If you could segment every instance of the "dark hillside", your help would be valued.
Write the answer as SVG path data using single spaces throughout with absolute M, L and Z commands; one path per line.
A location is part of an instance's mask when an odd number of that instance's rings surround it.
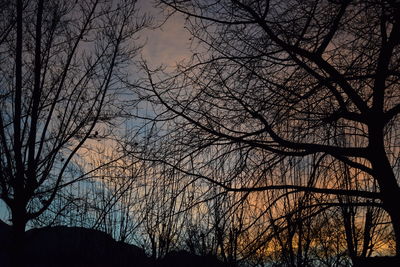
M 210 256 L 198 256 L 185 251 L 172 252 L 168 254 L 162 259 L 156 261 L 147 257 L 143 249 L 136 246 L 116 241 L 106 233 L 96 230 L 77 227 L 56 226 L 43 228 L 33 229 L 26 232 L 25 248 L 21 255 L 26 266 L 56 267 L 61 266 L 69 267 L 72 266 L 105 266 L 122 267 L 126 266 L 135 267 L 182 267 L 186 266 L 197 267 L 205 266 L 210 267 L 214 267 L 225 266 L 216 257 Z M 0 221 L 0 266 L 4 267 L 11 266 L 9 256 L 10 233 L 11 227 Z
M 138 247 L 120 242 L 115 241 L 112 237 L 107 234 L 97 230 L 75 227 L 58 226 L 54 227 L 27 230 L 24 250 L 22 254 L 25 266 L 125 266 L 151 266 L 151 260 L 147 258 L 144 251 Z M 9 235 L 9 226 L 1 222 L 0 231 L 0 239 L 1 243 L 0 250 L 2 265 L 8 265 L 9 261 L 8 257 L 9 253 L 7 244 L 10 244 Z

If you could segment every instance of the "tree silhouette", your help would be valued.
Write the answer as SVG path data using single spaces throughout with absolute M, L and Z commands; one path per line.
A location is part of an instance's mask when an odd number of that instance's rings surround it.
M 117 96 L 118 82 L 124 75 L 123 69 L 136 53 L 139 48 L 132 43 L 132 36 L 145 26 L 146 19 L 137 19 L 135 5 L 137 1 L 27 1 L 1 1 L 0 42 L 1 57 L 0 80 L 1 85 L 0 94 L 0 178 L 1 198 L 6 204 L 10 211 L 15 243 L 13 248 L 16 252 L 21 244 L 26 223 L 42 214 L 51 204 L 61 188 L 75 181 L 68 173 L 68 169 L 74 168 L 73 159 L 88 139 L 98 137 L 101 128 L 95 128 L 100 124 L 104 125 L 117 115 L 113 105 Z
M 179 67 L 175 73 L 157 80 L 153 72 L 147 68 L 149 79 L 149 99 L 160 105 L 158 121 L 173 120 L 176 127 L 170 131 L 170 140 L 174 140 L 168 151 L 176 155 L 179 151 L 184 154 L 175 168 L 188 175 L 204 179 L 233 192 L 275 191 L 279 196 L 304 192 L 312 196 L 320 206 L 375 206 L 383 208 L 390 218 L 396 241 L 396 254 L 400 256 L 400 210 L 398 206 L 400 191 L 398 183 L 398 115 L 400 111 L 399 80 L 400 4 L 396 1 L 241 1 L 237 0 L 227 1 L 166 1 L 161 2 L 176 12 L 184 14 L 197 49 L 187 65 Z M 336 172 L 345 172 L 345 168 L 331 168 L 341 164 L 350 168 L 350 176 L 335 175 Z M 160 161 L 172 165 L 173 160 L 164 155 Z M 292 175 L 295 164 L 299 169 L 297 177 Z M 218 166 L 219 172 L 211 172 L 212 166 Z M 311 175 L 301 169 L 313 168 Z M 344 198 L 356 201 L 338 201 Z

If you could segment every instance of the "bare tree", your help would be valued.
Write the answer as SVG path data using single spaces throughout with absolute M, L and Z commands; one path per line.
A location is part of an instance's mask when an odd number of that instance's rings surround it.
M 372 205 L 382 207 L 390 218 L 396 241 L 396 255 L 400 255 L 400 210 L 397 206 L 400 194 L 398 182 L 398 116 L 400 109 L 398 90 L 399 78 L 400 4 L 396 1 L 227 1 L 159 1 L 187 17 L 187 23 L 198 49 L 186 66 L 180 66 L 176 72 L 158 80 L 152 71 L 147 69 L 149 77 L 149 98 L 159 105 L 159 120 L 173 120 L 177 128 L 170 135 L 176 137 L 173 149 L 186 152 L 176 168 L 188 175 L 207 180 L 229 191 L 255 192 L 272 190 L 279 194 L 309 193 L 316 199 L 321 198 L 319 205 L 346 206 L 350 203 L 339 203 L 337 196 L 357 198 L 351 205 Z M 344 181 L 327 172 L 327 176 L 309 175 L 291 176 L 291 163 L 296 162 L 304 168 L 312 164 L 317 171 L 337 162 L 341 162 L 360 175 L 352 176 L 364 182 L 351 181 L 353 186 L 346 187 Z M 211 171 L 215 165 L 222 171 L 217 175 Z M 286 172 L 276 167 L 283 163 L 287 168 Z M 160 160 L 168 164 L 169 158 L 165 156 Z M 321 158 L 318 162 L 312 162 L 313 157 Z
M 95 0 L 81 1 L 28 1 L 20 0 L 16 1 L 1 1 L 0 42 L 1 63 L 0 72 L 0 103 L 1 107 L 0 122 L 0 196 L 10 210 L 15 246 L 20 246 L 26 224 L 30 220 L 36 218 L 49 208 L 61 189 L 75 181 L 68 169 L 74 169 L 74 158 L 88 139 L 100 137 L 102 129 L 98 124 L 104 125 L 119 114 L 113 105 L 118 97 L 118 90 L 122 90 L 119 81 L 124 78 L 125 73 L 124 69 L 138 50 L 131 38 L 146 25 L 146 19 L 137 17 L 135 7 L 136 1 L 99 1 Z

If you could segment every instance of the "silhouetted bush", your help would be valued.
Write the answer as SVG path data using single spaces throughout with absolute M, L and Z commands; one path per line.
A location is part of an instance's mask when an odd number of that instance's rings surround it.
M 353 260 L 354 267 L 373 267 L 377 266 L 392 267 L 396 267 L 400 266 L 400 257 L 392 257 L 386 256 L 388 257 L 366 257 L 368 258 L 362 257 L 357 257 L 357 258 Z
M 186 251 L 175 251 L 167 254 L 164 258 L 159 260 L 157 267 L 188 267 L 186 266 L 195 267 L 204 267 L 202 266 L 211 267 L 217 267 L 228 266 L 219 260 L 214 256 L 210 255 L 206 256 L 202 256 L 196 255 Z

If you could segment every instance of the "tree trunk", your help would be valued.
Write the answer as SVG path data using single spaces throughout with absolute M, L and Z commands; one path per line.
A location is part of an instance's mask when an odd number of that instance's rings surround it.
M 393 171 L 386 154 L 382 148 L 380 152 L 376 150 L 372 153 L 371 157 L 371 161 L 372 167 L 375 172 L 375 177 L 379 185 L 380 189 L 381 197 L 384 207 L 391 219 L 392 225 L 394 232 L 396 244 L 396 255 L 400 257 L 400 209 L 399 205 L 400 201 L 400 189 Z
M 22 203 L 17 203 L 12 209 L 12 234 L 11 253 L 10 253 L 12 265 L 15 266 L 23 266 L 24 262 L 23 252 L 24 250 L 24 244 L 26 221 L 26 214 L 25 205 L 21 204 Z
M 396 256 L 400 256 L 400 210 L 399 206 L 400 200 L 400 188 L 387 155 L 385 148 L 384 124 L 381 122 L 384 120 L 373 120 L 368 124 L 369 140 L 369 159 L 374 175 L 375 180 L 377 181 L 380 189 L 381 198 L 384 208 L 390 217 L 395 237 L 396 247 Z

